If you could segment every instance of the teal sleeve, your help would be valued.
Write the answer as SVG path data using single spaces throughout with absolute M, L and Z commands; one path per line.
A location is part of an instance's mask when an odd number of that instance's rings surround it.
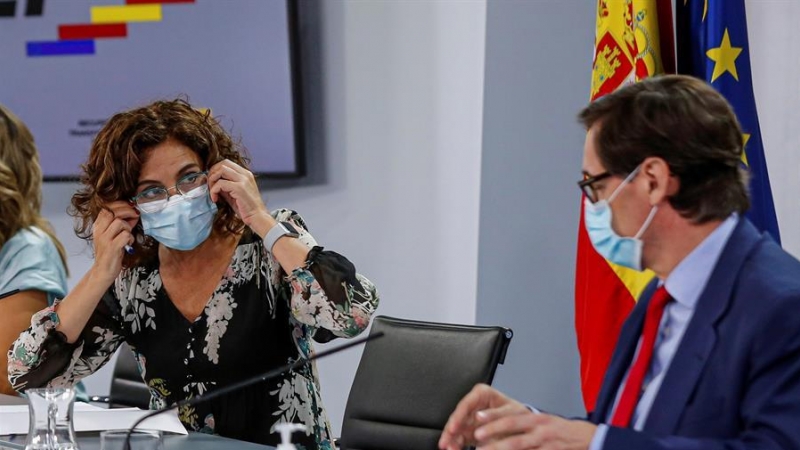
M 0 251 L 0 294 L 14 290 L 38 290 L 47 293 L 50 305 L 57 298 L 63 298 L 67 292 L 66 270 L 56 247 L 48 235 L 40 230 L 34 228 L 21 230 L 5 243 Z

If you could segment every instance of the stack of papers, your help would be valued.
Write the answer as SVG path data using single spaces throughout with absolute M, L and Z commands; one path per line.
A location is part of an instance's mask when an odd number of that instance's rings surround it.
M 84 403 L 76 402 L 74 408 L 74 420 L 73 425 L 76 432 L 128 429 L 140 418 L 151 411 L 132 408 L 107 409 Z M 28 405 L 0 405 L 0 435 L 19 434 L 23 435 L 28 433 L 29 423 L 29 412 Z M 178 419 L 177 412 L 173 410 L 158 415 L 145 421 L 136 428 L 156 430 L 186 435 L 187 431 Z

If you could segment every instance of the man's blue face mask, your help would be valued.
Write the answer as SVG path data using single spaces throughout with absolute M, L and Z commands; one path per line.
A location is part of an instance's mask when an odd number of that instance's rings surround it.
M 612 228 L 612 212 L 610 204 L 630 181 L 634 179 L 640 170 L 641 166 L 637 166 L 612 193 L 607 200 L 602 200 L 592 203 L 588 197 L 584 199 L 584 222 L 590 239 L 596 251 L 606 259 L 615 264 L 639 271 L 643 271 L 642 262 L 642 254 L 643 242 L 640 238 L 651 222 L 657 210 L 657 206 L 654 205 L 644 223 L 633 237 L 620 237 Z
M 191 194 L 197 194 L 188 197 L 181 194 L 175 195 L 166 200 L 167 204 L 160 211 L 148 213 L 142 213 L 141 217 L 144 234 L 151 236 L 160 243 L 172 249 L 184 251 L 191 250 L 195 248 L 209 237 L 212 229 L 217 207 L 211 200 L 208 191 L 208 186 L 204 185 L 195 189 Z

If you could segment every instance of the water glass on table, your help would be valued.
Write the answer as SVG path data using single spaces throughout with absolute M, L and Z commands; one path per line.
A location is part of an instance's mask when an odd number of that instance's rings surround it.
M 25 450 L 78 450 L 72 421 L 75 395 L 74 388 L 38 388 L 25 390 L 29 406 L 29 429 L 26 441 Z

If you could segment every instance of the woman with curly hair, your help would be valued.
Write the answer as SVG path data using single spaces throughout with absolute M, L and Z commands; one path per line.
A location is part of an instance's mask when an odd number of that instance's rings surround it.
M 37 152 L 32 134 L 22 121 L 6 108 L 0 104 L 0 297 L 0 355 L 0 394 L 17 395 L 8 382 L 6 370 L 6 352 L 17 337 L 30 323 L 32 315 L 66 294 L 66 259 L 64 249 L 48 224 L 40 215 L 42 196 L 42 175 Z
M 151 395 L 151 408 L 160 408 L 255 375 L 314 353 L 310 343 L 355 336 L 366 328 L 379 300 L 374 286 L 344 257 L 318 246 L 301 217 L 294 210 L 268 210 L 244 158 L 216 120 L 181 100 L 159 102 L 112 116 L 95 138 L 83 173 L 83 188 L 72 198 L 72 213 L 77 217 L 77 234 L 93 243 L 96 262 L 64 300 L 36 314 L 33 326 L 18 337 L 9 366 L 9 378 L 15 389 L 70 385 L 101 367 L 124 340 L 131 346 Z M 304 449 L 332 449 L 329 424 L 321 402 L 318 378 L 314 365 L 306 365 L 275 379 L 178 412 L 186 428 L 275 446 L 280 438 L 273 433 L 276 422 L 304 423 L 307 433 L 296 438 Z

